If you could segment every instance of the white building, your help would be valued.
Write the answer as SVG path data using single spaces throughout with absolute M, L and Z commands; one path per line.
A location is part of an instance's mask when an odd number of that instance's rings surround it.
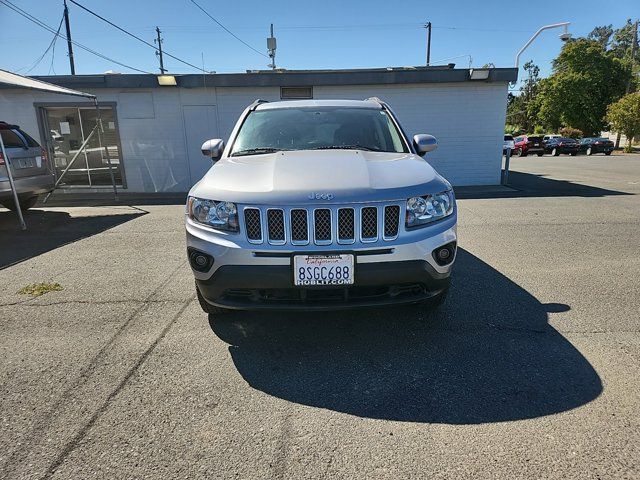
M 106 132 L 99 138 L 96 132 L 70 170 L 64 184 L 68 188 L 100 189 L 109 185 L 105 146 L 115 164 L 118 182 L 130 192 L 186 192 L 211 165 L 199 152 L 204 139 L 228 137 L 234 124 L 244 108 L 258 98 L 270 101 L 295 98 L 336 99 L 363 99 L 374 96 L 386 101 L 395 112 L 408 135 L 419 133 L 433 134 L 439 140 L 439 148 L 427 158 L 454 185 L 499 185 L 508 82 L 516 80 L 517 70 L 512 68 L 471 70 L 446 67 L 416 67 L 408 68 L 314 71 L 264 71 L 239 74 L 176 75 L 174 85 L 160 85 L 158 76 L 118 74 L 36 77 L 48 82 L 97 95 Z M 95 125 L 96 111 L 92 104 L 70 97 L 0 86 L 0 120 L 19 125 L 48 148 L 59 173 L 90 134 Z

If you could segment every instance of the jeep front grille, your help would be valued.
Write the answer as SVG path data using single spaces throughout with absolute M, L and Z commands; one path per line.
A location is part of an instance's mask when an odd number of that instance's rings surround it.
M 399 216 L 400 210 L 399 206 L 395 205 L 390 205 L 385 207 L 384 212 L 384 239 L 394 239 L 398 236 L 399 222 Z
M 318 209 L 314 210 L 314 235 L 315 243 L 320 244 L 330 244 L 332 239 L 331 210 L 325 208 L 323 209 Z
M 397 203 L 388 205 L 338 206 L 311 208 L 296 207 L 292 208 L 246 207 L 243 211 L 247 238 L 250 243 L 259 244 L 267 242 L 273 245 L 281 245 L 290 244 L 296 246 L 302 246 L 311 244 L 320 245 L 366 243 L 372 243 L 379 240 L 388 241 L 394 240 L 398 235 L 401 216 L 401 207 Z
M 250 242 L 262 242 L 262 227 L 260 215 L 260 210 L 256 208 L 248 208 L 244 210 L 245 222 L 245 226 L 247 234 L 247 237 Z
M 268 234 L 268 239 L 270 243 L 277 244 L 285 244 L 285 233 L 284 214 L 283 210 L 279 209 L 268 209 L 267 212 Z
M 361 237 L 363 241 L 373 241 L 377 240 L 377 227 L 378 221 L 377 217 L 378 215 L 378 211 L 377 207 L 366 207 L 362 209 L 361 216 Z
M 355 214 L 353 208 L 340 208 L 338 211 L 338 243 L 353 243 L 355 240 Z
M 300 245 L 305 245 L 309 243 L 308 217 L 306 209 L 292 209 L 290 214 L 291 222 L 290 220 L 291 230 L 291 240 L 293 244 Z

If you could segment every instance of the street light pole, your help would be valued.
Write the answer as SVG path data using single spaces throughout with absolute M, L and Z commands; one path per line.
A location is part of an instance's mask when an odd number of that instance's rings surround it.
M 427 32 L 427 36 L 426 57 L 426 65 L 430 67 L 431 47 L 431 35 L 432 25 L 430 21 L 425 25 L 425 28 Z
M 521 55 L 526 49 L 537 37 L 542 31 L 554 28 L 564 27 L 564 33 L 560 37 L 564 42 L 570 38 L 570 34 L 568 33 L 567 28 L 570 22 L 562 22 L 560 23 L 552 24 L 541 27 L 536 32 L 518 52 L 516 56 L 515 63 L 515 68 L 519 68 L 519 60 Z

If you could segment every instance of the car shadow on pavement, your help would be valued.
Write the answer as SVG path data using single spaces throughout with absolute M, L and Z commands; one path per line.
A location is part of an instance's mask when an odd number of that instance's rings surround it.
M 213 333 L 228 344 L 235 367 L 250 386 L 271 395 L 296 403 L 369 418 L 414 422 L 469 424 L 527 419 L 562 412 L 588 403 L 601 393 L 602 385 L 597 372 L 572 344 L 549 325 L 547 312 L 564 312 L 570 307 L 562 304 L 542 304 L 521 287 L 470 253 L 460 248 L 449 298 L 437 312 L 429 312 L 417 306 L 320 313 L 268 313 L 236 312 L 209 318 Z
M 457 199 L 519 198 L 528 197 L 560 197 L 567 196 L 590 197 L 601 197 L 619 195 L 633 195 L 633 193 L 602 188 L 559 179 L 550 178 L 543 174 L 537 174 L 514 171 L 509 172 L 509 181 L 507 186 L 470 186 L 454 187 Z
M 138 209 L 130 213 L 73 217 L 67 212 L 33 209 L 23 213 L 28 228 L 25 232 L 21 230 L 15 212 L 0 209 L 0 270 L 19 262 L 32 258 L 64 245 L 99 233 L 145 214 L 144 210 Z

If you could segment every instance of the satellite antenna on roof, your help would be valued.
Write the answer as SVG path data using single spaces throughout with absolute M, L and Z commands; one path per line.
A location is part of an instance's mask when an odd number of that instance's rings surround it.
M 270 26 L 270 36 L 267 40 L 268 55 L 271 59 L 271 63 L 267 66 L 275 70 L 276 68 L 275 62 L 276 48 L 277 48 L 276 43 L 276 39 L 273 34 L 273 23 Z

